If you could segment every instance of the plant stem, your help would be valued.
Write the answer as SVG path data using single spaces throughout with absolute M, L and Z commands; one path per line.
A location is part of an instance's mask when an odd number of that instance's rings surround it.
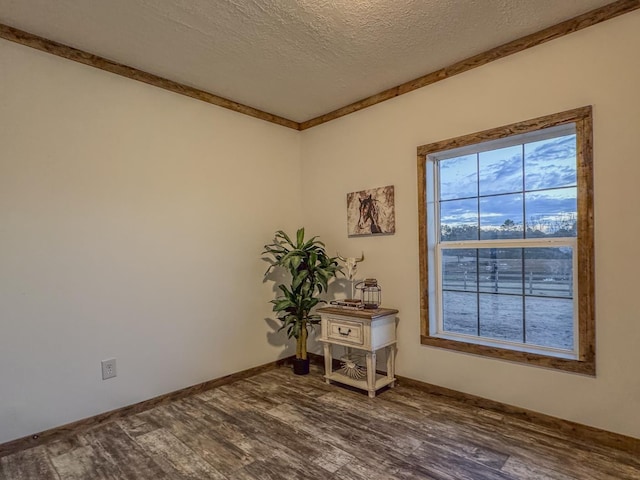
M 301 328 L 300 334 L 297 340 L 297 348 L 296 357 L 305 360 L 307 359 L 307 348 L 306 350 L 307 342 L 307 338 L 308 336 L 306 322 L 304 322 Z

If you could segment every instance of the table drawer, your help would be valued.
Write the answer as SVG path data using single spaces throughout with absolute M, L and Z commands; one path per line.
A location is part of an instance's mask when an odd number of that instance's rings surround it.
M 340 319 L 328 318 L 327 327 L 327 334 L 329 339 L 356 345 L 364 345 L 364 331 L 363 324 L 358 322 L 353 322 Z

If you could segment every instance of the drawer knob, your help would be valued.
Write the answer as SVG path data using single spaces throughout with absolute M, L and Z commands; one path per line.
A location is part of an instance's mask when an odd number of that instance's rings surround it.
M 351 329 L 350 328 L 345 332 L 343 332 L 341 327 L 338 327 L 338 332 L 340 335 L 347 336 L 351 333 Z

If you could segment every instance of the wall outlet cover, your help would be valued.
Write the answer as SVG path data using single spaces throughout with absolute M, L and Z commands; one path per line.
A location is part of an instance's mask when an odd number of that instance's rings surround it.
M 115 357 L 110 359 L 106 359 L 101 362 L 102 368 L 102 379 L 104 380 L 116 377 L 117 376 L 116 365 L 116 361 Z

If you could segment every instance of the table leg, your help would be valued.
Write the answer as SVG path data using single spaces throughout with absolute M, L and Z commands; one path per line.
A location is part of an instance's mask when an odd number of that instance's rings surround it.
M 330 376 L 332 372 L 332 354 L 331 345 L 327 343 L 324 343 L 324 352 L 325 374 L 325 380 L 327 384 L 330 384 L 331 382 L 328 376 Z
M 376 375 L 376 352 L 367 352 L 366 356 L 367 372 L 367 382 L 369 397 L 374 399 L 376 391 L 375 387 Z
M 389 384 L 390 388 L 394 388 L 395 384 L 395 344 L 387 346 L 387 376 L 389 380 L 394 380 Z

